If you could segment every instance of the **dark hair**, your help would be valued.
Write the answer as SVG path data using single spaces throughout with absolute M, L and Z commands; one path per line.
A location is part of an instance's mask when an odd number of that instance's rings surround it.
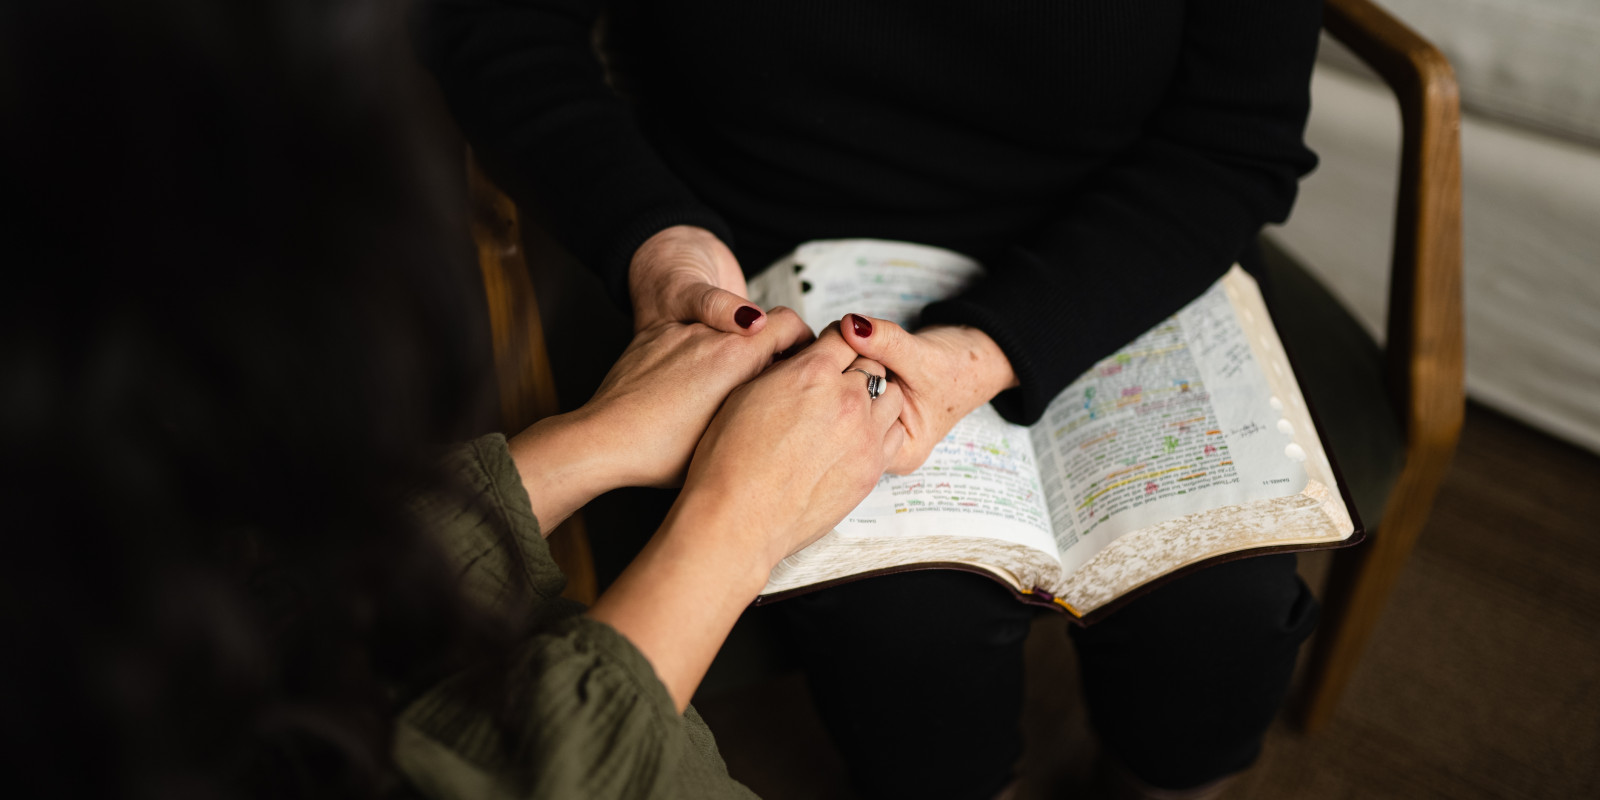
M 487 339 L 460 223 L 458 182 L 417 118 L 399 4 L 372 0 L 11 0 L 0 12 L 0 163 L 6 203 L 0 312 L 0 440 L 5 462 L 0 591 L 6 642 L 0 649 L 0 702 L 8 791 L 18 796 L 377 796 L 393 785 L 387 755 L 396 696 L 459 653 L 464 619 L 437 551 L 403 506 L 407 493 L 440 480 L 433 466 L 446 443 L 480 427 L 488 398 Z

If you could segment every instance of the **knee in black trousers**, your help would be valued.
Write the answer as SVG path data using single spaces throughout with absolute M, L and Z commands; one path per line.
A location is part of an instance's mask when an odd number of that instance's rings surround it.
M 984 798 L 1003 788 L 1021 751 L 1022 653 L 1033 611 L 988 578 L 952 571 L 924 571 L 874 578 L 824 590 L 780 604 L 793 629 L 824 723 L 849 764 L 856 784 L 873 797 Z M 1314 628 L 1318 605 L 1296 575 L 1292 554 L 1250 558 L 1201 570 L 1152 591 L 1087 629 L 1073 629 L 1092 721 L 1108 751 L 1148 782 L 1173 789 L 1194 786 L 1245 768 L 1256 758 L 1264 735 L 1284 697 L 1300 645 Z
M 1319 605 L 1296 574 L 1293 554 L 1252 557 L 1204 569 L 1156 589 L 1089 628 L 1073 631 L 1092 721 L 1107 751 L 1150 784 L 1175 789 L 1200 785 L 1248 767 L 1259 754 L 1261 742 L 1285 696 L 1300 646 L 1315 627 Z
M 835 587 L 780 603 L 793 627 L 819 712 L 831 736 L 845 757 L 856 785 L 869 797 L 988 798 L 1006 785 L 1021 751 L 1022 650 L 1034 612 L 989 578 L 955 571 L 933 570 L 882 576 Z

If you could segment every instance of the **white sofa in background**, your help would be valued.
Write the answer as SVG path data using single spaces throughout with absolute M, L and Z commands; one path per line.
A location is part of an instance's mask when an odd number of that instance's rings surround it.
M 1377 0 L 1446 52 L 1460 81 L 1462 102 L 1464 271 L 1467 390 L 1471 398 L 1600 454 L 1600 0 Z M 1307 138 L 1323 162 L 1305 182 L 1292 219 L 1271 235 L 1328 286 L 1382 341 L 1401 122 L 1392 94 L 1337 44 L 1325 38 L 1312 92 L 1313 108 Z

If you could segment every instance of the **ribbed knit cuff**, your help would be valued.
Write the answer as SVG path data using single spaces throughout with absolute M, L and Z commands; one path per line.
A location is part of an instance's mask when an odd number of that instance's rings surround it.
M 989 335 L 1007 356 L 1021 385 L 997 395 L 991 402 L 1003 417 L 1016 424 L 1029 425 L 1037 421 L 1055 394 L 1099 357 L 1079 346 L 1077 319 L 1072 313 L 1069 298 L 1061 295 L 1055 279 L 1034 256 L 1015 253 L 1003 267 L 956 298 L 928 305 L 922 313 L 923 325 L 945 324 L 973 326 Z
M 1084 269 L 1072 272 L 1031 250 L 1015 246 L 990 271 L 990 276 L 956 298 L 927 306 L 922 315 L 923 324 L 956 324 L 979 328 L 995 340 L 1010 361 L 1021 386 L 1000 394 L 992 402 L 1001 415 L 1013 423 L 1029 425 L 1037 421 L 1057 394 L 1094 365 L 1164 319 L 1194 297 L 1215 277 L 1199 271 L 1176 278 L 1137 267 Z M 1092 264 L 1114 263 L 1110 257 L 1090 258 Z

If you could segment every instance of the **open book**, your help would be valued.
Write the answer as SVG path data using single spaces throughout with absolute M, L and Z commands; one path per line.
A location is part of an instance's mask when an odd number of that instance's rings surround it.
M 779 563 L 757 603 L 871 574 L 934 567 L 974 570 L 1006 583 L 1022 600 L 1063 609 L 1084 623 L 1104 614 L 1142 587 L 1205 563 L 1262 552 L 1341 546 L 1357 540 L 1355 524 L 1254 280 L 1236 266 L 1216 284 L 1173 316 L 1100 362 L 1057 395 L 1037 424 L 1027 427 L 1007 423 L 987 404 L 959 422 L 920 469 L 906 476 L 888 475 L 833 532 Z M 790 305 L 815 331 L 853 311 L 915 327 L 921 308 L 983 278 L 982 266 L 962 255 L 933 247 L 875 240 L 832 240 L 806 243 L 750 282 L 751 298 L 765 306 Z

